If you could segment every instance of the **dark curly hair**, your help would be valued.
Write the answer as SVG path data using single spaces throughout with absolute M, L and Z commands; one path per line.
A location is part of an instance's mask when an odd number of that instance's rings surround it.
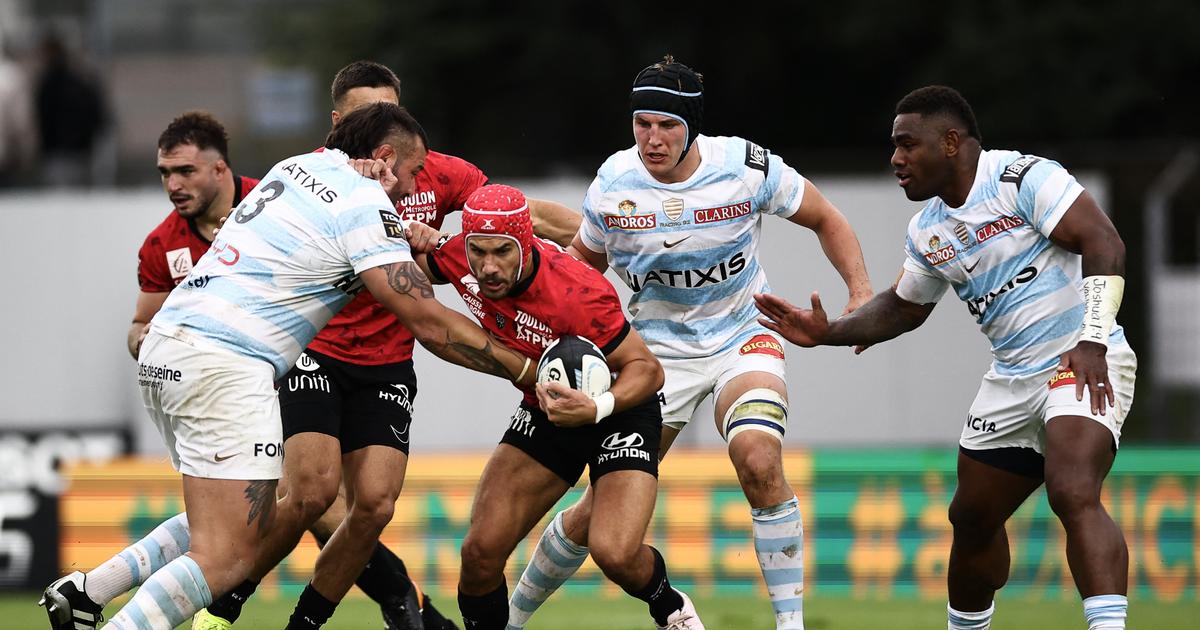
M 901 99 L 896 106 L 895 115 L 915 113 L 925 116 L 944 114 L 957 119 L 966 129 L 967 135 L 982 143 L 982 137 L 973 110 L 964 97 L 956 90 L 950 87 L 939 85 L 931 85 L 914 90 Z
M 162 133 L 158 140 L 158 150 L 169 151 L 181 145 L 192 145 L 202 150 L 215 149 L 226 163 L 230 163 L 228 155 L 228 136 L 224 127 L 213 115 L 203 111 L 189 111 L 175 118 Z
M 353 89 L 361 87 L 389 87 L 393 89 L 399 102 L 400 94 L 400 80 L 391 69 L 384 65 L 376 62 L 365 60 L 358 60 L 344 67 L 336 73 L 331 86 L 331 95 L 334 106 L 340 109 L 339 103 L 346 93 Z
M 400 154 L 406 155 L 416 147 L 416 139 L 420 139 L 423 146 L 428 148 L 428 141 L 425 132 L 413 116 L 404 108 L 388 102 L 377 102 L 348 113 L 329 133 L 325 142 L 326 148 L 342 150 L 351 158 L 367 158 L 375 148 L 391 140 Z

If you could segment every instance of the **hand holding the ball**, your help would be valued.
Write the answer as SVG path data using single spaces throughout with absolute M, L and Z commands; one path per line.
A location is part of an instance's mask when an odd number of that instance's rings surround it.
M 557 382 L 549 382 L 536 385 L 536 391 L 539 401 L 539 405 L 552 423 L 559 427 L 570 428 L 594 424 L 596 420 L 596 404 L 594 400 L 583 392 Z

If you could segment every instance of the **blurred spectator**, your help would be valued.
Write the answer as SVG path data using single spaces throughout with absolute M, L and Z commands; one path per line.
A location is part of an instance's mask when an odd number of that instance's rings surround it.
M 22 67 L 11 59 L 4 41 L 0 39 L 0 189 L 18 184 L 23 171 L 31 165 L 37 140 L 34 130 L 31 94 L 28 78 Z
M 62 40 L 55 33 L 48 33 L 41 43 L 43 68 L 36 87 L 36 103 L 42 151 L 42 180 L 46 185 L 54 187 L 88 185 L 91 179 L 91 162 L 94 148 L 109 119 L 98 80 L 75 67 Z

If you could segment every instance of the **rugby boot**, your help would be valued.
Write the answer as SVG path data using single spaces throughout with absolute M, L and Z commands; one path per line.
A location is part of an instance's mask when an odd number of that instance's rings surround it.
M 425 626 L 423 622 L 420 603 L 421 599 L 420 593 L 414 585 L 405 596 L 392 596 L 380 603 L 385 625 L 385 630 L 424 630 Z
M 459 630 L 458 626 L 449 619 L 445 617 L 436 609 L 428 595 L 423 595 L 422 617 L 426 630 Z
M 60 578 L 45 589 L 37 605 L 46 607 L 52 630 L 91 630 L 97 628 L 103 621 L 102 606 L 92 601 L 86 594 L 84 587 L 86 577 L 84 573 L 77 571 Z
M 202 609 L 194 615 L 191 627 L 192 630 L 232 630 L 233 623 L 221 617 L 212 614 L 206 609 Z
M 655 626 L 660 630 L 705 630 L 705 629 L 693 604 L 688 596 L 684 593 L 675 589 L 678 594 L 682 597 L 684 604 L 680 609 L 672 613 L 668 618 L 666 626 Z

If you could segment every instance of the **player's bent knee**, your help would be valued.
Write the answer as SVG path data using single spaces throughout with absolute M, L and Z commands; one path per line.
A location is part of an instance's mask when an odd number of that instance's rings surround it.
M 362 498 L 357 499 L 349 514 L 355 529 L 359 529 L 377 534 L 382 531 L 393 518 L 395 509 L 394 498 L 381 494 L 366 500 Z
M 622 544 L 616 541 L 612 542 L 593 541 L 589 550 L 593 560 L 606 577 L 620 585 L 624 585 L 629 581 L 629 577 L 636 573 L 637 553 L 641 546 L 641 542 L 636 540 L 636 544 Z
M 731 404 L 722 421 L 722 434 L 727 443 L 739 434 L 746 431 L 756 431 L 766 433 L 782 443 L 786 428 L 788 406 L 782 395 L 774 390 L 767 388 L 754 388 L 746 391 Z
M 972 503 L 955 497 L 948 508 L 948 517 L 956 536 L 989 538 L 1000 528 L 1004 526 L 1004 520 L 997 517 L 993 514 L 994 510 L 987 505 Z
M 486 540 L 479 536 L 472 536 L 469 532 L 462 545 L 461 550 L 462 580 L 467 583 L 471 578 L 478 579 L 485 579 L 494 574 L 502 573 L 507 555 L 501 547 L 493 541 Z
M 1046 486 L 1047 498 L 1050 506 L 1056 515 L 1065 519 L 1100 504 L 1099 495 L 1092 489 L 1091 484 L 1072 481 L 1051 482 L 1049 479 Z

